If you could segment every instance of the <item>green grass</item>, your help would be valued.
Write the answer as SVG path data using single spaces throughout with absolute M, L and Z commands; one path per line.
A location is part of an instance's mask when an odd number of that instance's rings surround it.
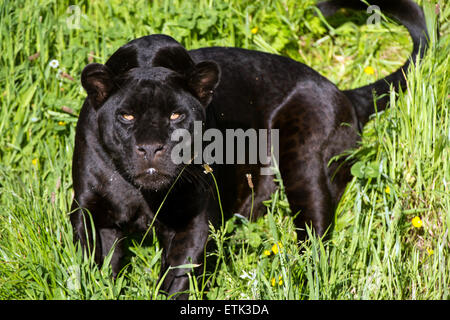
M 313 16 L 312 1 L 289 0 L 277 1 L 199 0 L 196 8 L 188 1 L 81 2 L 79 29 L 69 29 L 67 21 L 75 12 L 68 12 L 69 1 L 5 1 L 0 4 L 0 228 L 0 299 L 166 299 L 158 291 L 159 256 L 162 250 L 154 239 L 150 246 L 140 246 L 140 238 L 129 240 L 132 256 L 128 265 L 116 281 L 112 281 L 110 266 L 97 267 L 72 242 L 72 232 L 68 217 L 72 196 L 71 165 L 76 121 L 84 96 L 79 79 L 82 68 L 91 61 L 102 63 L 121 45 L 138 36 L 162 32 L 173 36 L 189 49 L 212 45 L 235 46 L 278 53 L 308 64 L 344 89 L 358 87 L 382 77 L 402 65 L 408 55 L 411 45 L 405 29 L 389 22 L 374 26 L 365 25 L 366 15 L 347 15 L 352 21 L 339 26 L 339 19 L 330 22 L 329 27 Z M 450 156 L 449 73 L 450 65 L 449 6 L 440 1 L 440 40 L 434 34 L 431 48 L 419 67 L 409 73 L 407 90 L 391 101 L 391 108 L 375 116 L 365 128 L 361 145 L 344 156 L 355 159 L 354 178 L 349 184 L 336 213 L 336 227 L 329 241 L 323 243 L 314 237 L 302 245 L 303 251 L 299 254 L 292 218 L 281 180 L 279 190 L 266 202 L 268 214 L 252 224 L 236 216 L 221 229 L 212 231 L 211 239 L 217 242 L 216 271 L 191 280 L 191 298 L 228 299 L 448 299 L 450 284 Z M 427 16 L 430 26 L 435 18 L 434 5 L 428 5 Z M 413 227 L 411 221 L 417 215 L 423 223 L 420 228 Z M 363 70 L 368 66 L 375 68 L 375 75 L 367 75 Z M 48 65 L 53 58 L 60 62 L 57 70 Z M 282 245 L 277 254 L 271 250 L 277 242 Z

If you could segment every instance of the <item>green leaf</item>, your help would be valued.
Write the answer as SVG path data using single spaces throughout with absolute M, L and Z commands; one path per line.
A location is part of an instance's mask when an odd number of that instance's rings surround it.
M 251 233 L 249 234 L 248 243 L 254 248 L 255 248 L 259 247 L 262 241 L 262 240 L 258 233 Z
M 14 123 L 19 123 L 20 125 L 23 121 L 25 117 L 25 110 L 29 110 L 29 105 L 34 95 L 38 85 L 38 83 L 37 82 L 32 85 L 20 96 L 19 101 L 18 112 L 16 112 L 14 119 Z
M 192 263 L 188 264 L 184 264 L 176 266 L 172 266 L 168 269 L 190 269 L 195 268 L 201 266 L 201 264 L 195 264 Z
M 356 162 L 351 168 L 351 174 L 355 177 L 359 178 L 360 179 L 364 178 L 364 173 L 363 169 L 365 165 L 363 162 L 359 161 L 360 162 Z
M 380 175 L 379 168 L 379 163 L 377 162 L 372 162 L 368 164 L 365 163 L 361 161 L 357 161 L 352 167 L 351 170 L 351 174 L 356 177 L 360 179 L 367 178 L 376 178 Z
M 376 178 L 380 175 L 379 168 L 379 163 L 377 162 L 373 162 L 369 164 L 365 167 L 365 175 L 368 177 L 372 178 Z

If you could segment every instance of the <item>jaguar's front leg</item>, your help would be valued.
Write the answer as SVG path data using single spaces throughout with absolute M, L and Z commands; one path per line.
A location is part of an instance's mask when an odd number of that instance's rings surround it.
M 177 268 L 182 265 L 188 264 L 199 265 L 194 268 L 194 276 L 199 275 L 203 268 L 199 266 L 204 263 L 204 252 L 208 237 L 209 230 L 208 221 L 206 213 L 201 213 L 194 217 L 180 230 L 176 230 L 166 231 L 159 234 L 159 238 L 163 248 L 162 262 L 161 266 L 160 281 L 164 281 L 160 289 L 171 298 L 180 299 L 187 299 L 189 295 L 187 291 L 189 288 L 189 280 L 188 273 L 192 271 L 192 268 Z

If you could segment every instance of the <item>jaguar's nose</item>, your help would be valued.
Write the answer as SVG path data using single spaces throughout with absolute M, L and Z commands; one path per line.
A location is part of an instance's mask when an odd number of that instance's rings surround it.
M 151 160 L 161 155 L 164 151 L 164 145 L 159 143 L 151 143 L 149 144 L 141 144 L 136 146 L 136 153 L 140 156 L 149 160 Z

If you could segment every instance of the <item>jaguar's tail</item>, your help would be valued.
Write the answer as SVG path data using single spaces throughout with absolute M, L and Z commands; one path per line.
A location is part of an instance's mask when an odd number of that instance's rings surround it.
M 356 89 L 343 91 L 354 105 L 358 115 L 359 121 L 364 125 L 368 120 L 370 115 L 375 112 L 375 106 L 373 100 L 373 91 L 377 94 L 376 106 L 378 111 L 384 110 L 389 102 L 389 91 L 391 84 L 395 90 L 406 87 L 406 82 L 405 75 L 410 64 L 415 62 L 418 56 L 423 57 L 427 48 L 428 42 L 428 34 L 424 14 L 421 8 L 417 4 L 410 0 L 368 0 L 369 5 L 378 6 L 382 13 L 397 20 L 408 29 L 413 41 L 413 50 L 411 55 L 407 62 L 399 69 L 390 75 L 371 84 Z M 360 0 L 332 0 L 316 4 L 324 16 L 329 16 L 333 14 L 341 8 L 346 8 L 360 10 L 367 10 L 369 6 Z

